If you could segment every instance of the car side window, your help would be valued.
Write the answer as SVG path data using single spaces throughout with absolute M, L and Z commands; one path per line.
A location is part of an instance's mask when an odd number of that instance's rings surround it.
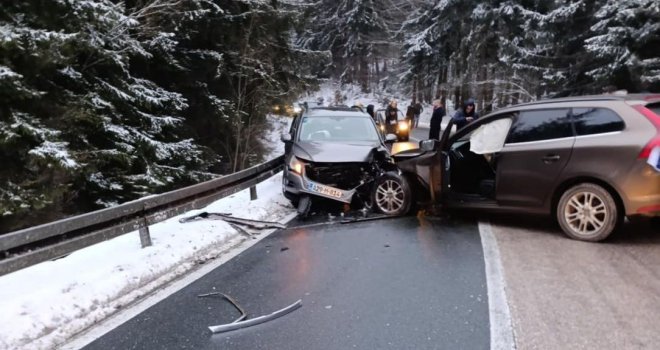
M 542 110 L 533 110 L 521 111 L 515 120 L 511 128 L 506 142 L 507 144 L 555 139 L 569 137 L 573 137 L 573 132 L 571 122 L 569 115 L 569 109 L 546 109 Z
M 605 108 L 573 108 L 572 113 L 577 136 L 578 135 L 587 135 L 612 132 L 624 130 L 625 124 L 621 117 L 613 111 Z

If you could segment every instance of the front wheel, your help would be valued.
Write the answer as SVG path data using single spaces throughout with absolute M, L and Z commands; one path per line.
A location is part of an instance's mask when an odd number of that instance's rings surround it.
M 375 181 L 372 193 L 372 203 L 375 209 L 385 214 L 394 216 L 407 214 L 411 206 L 411 192 L 409 184 L 404 177 L 394 172 L 388 172 Z
M 590 241 L 601 241 L 608 237 L 617 227 L 623 218 L 623 213 L 620 213 L 613 197 L 610 192 L 598 185 L 591 183 L 584 183 L 572 187 L 565 191 L 559 200 L 556 213 L 559 224 L 566 235 L 577 240 Z

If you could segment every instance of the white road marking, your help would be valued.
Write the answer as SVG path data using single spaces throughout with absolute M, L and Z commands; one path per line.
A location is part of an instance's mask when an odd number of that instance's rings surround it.
M 249 239 L 229 248 L 227 252 L 217 259 L 204 265 L 198 269 L 187 274 L 182 278 L 158 290 L 146 298 L 137 302 L 132 306 L 113 315 L 102 321 L 100 324 L 89 329 L 76 336 L 70 341 L 60 347 L 60 349 L 65 350 L 81 349 L 139 314 L 200 278 L 222 265 L 276 231 L 278 229 L 269 229 L 260 234 L 253 236 L 257 239 Z M 280 221 L 281 224 L 286 224 L 297 216 L 296 211 Z
M 490 223 L 480 221 L 478 225 L 483 249 L 487 284 L 490 326 L 490 339 L 491 349 L 496 350 L 507 350 L 516 349 L 511 317 L 506 295 L 506 288 L 498 245 L 492 231 Z

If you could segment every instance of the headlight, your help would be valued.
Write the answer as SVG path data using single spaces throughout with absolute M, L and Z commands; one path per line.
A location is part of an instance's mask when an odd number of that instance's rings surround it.
M 300 113 L 302 110 L 302 108 L 298 106 L 295 106 L 293 109 L 294 113 Z
M 409 127 L 408 122 L 406 121 L 400 121 L 398 125 L 399 130 L 402 131 L 407 131 Z
M 294 156 L 293 156 L 289 164 L 289 168 L 294 172 L 300 175 L 302 175 L 302 174 L 304 167 L 305 164 L 299 160 Z

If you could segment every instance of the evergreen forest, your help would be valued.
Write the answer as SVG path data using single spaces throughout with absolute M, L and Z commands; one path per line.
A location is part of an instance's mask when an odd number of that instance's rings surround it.
M 459 103 L 469 97 L 475 98 L 480 112 L 535 99 L 609 92 L 622 89 L 632 92 L 660 92 L 660 1 L 652 0 L 160 0 L 4 0 L 0 9 L 0 232 L 6 232 L 113 205 L 193 184 L 255 165 L 263 161 L 264 147 L 260 141 L 268 128 L 266 116 L 277 105 L 292 105 L 302 93 L 315 90 L 324 81 L 358 85 L 364 92 L 401 93 L 426 103 L 439 97 Z

